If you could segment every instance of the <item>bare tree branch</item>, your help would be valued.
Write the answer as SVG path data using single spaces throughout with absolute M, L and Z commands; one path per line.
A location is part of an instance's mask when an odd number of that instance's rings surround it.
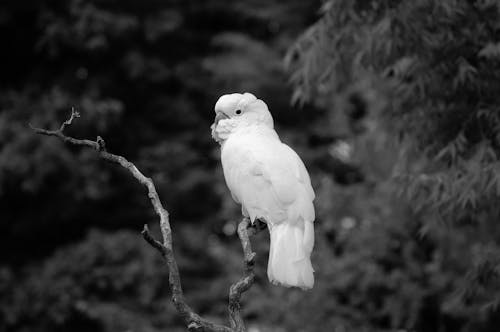
M 229 295 L 229 305 L 228 305 L 231 327 L 238 332 L 242 332 L 246 331 L 243 319 L 241 315 L 241 306 L 240 301 L 242 293 L 248 290 L 253 283 L 255 278 L 254 267 L 254 262 L 255 254 L 252 250 L 249 238 L 248 228 L 250 225 L 250 221 L 248 218 L 244 218 L 238 225 L 238 234 L 240 238 L 244 255 L 245 275 L 237 282 L 231 285 Z
M 253 269 L 255 253 L 252 251 L 249 237 L 261 229 L 251 225 L 247 217 L 238 225 L 238 234 L 240 238 L 244 254 L 245 275 L 230 287 L 228 311 L 229 309 L 230 327 L 213 323 L 201 317 L 188 305 L 183 293 L 178 267 L 173 252 L 171 228 L 169 221 L 169 214 L 162 204 L 152 179 L 142 174 L 134 164 L 122 156 L 113 154 L 106 151 L 104 141 L 99 135 L 95 141 L 84 139 L 78 139 L 67 136 L 62 131 L 81 115 L 72 108 L 71 117 L 62 124 L 58 130 L 48 130 L 31 126 L 35 133 L 48 136 L 54 136 L 67 143 L 75 145 L 88 147 L 96 150 L 100 157 L 108 161 L 119 165 L 128 170 L 137 181 L 147 188 L 148 195 L 155 212 L 159 217 L 163 242 L 156 240 L 150 233 L 146 224 L 142 232 L 145 240 L 163 256 L 169 269 L 169 283 L 172 294 L 172 300 L 176 309 L 184 321 L 189 331 L 228 332 L 245 332 L 246 330 L 241 313 L 241 306 L 240 301 L 242 293 L 248 290 L 254 282 L 255 276 Z

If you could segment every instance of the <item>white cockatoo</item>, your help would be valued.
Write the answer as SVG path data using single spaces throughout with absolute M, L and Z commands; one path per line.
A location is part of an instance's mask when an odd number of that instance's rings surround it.
M 216 117 L 212 129 L 212 136 L 221 146 L 221 160 L 226 183 L 235 201 L 241 204 L 242 214 L 254 223 L 257 218 L 266 222 L 270 233 L 270 249 L 267 272 L 269 280 L 273 283 L 289 287 L 293 286 L 308 289 L 313 287 L 314 279 L 310 257 L 314 243 L 314 225 L 315 213 L 313 202 L 315 195 L 311 185 L 309 175 L 303 163 L 295 151 L 282 142 L 274 129 L 272 117 L 265 103 L 250 93 L 234 93 L 221 96 L 215 106 Z

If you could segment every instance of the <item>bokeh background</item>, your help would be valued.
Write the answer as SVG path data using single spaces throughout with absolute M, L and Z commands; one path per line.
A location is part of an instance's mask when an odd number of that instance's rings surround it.
M 169 299 L 166 266 L 139 235 L 144 223 L 158 233 L 157 221 L 143 188 L 125 171 L 99 160 L 93 151 L 68 146 L 54 138 L 36 136 L 27 125 L 56 129 L 74 106 L 82 115 L 66 132 L 77 138 L 104 137 L 109 151 L 125 156 L 153 179 L 171 216 L 175 252 L 188 302 L 206 318 L 225 324 L 228 288 L 243 272 L 241 249 L 235 231 L 240 212 L 227 191 L 219 162 L 218 147 L 209 137 L 214 103 L 222 93 L 250 91 L 266 101 L 272 111 L 279 135 L 301 155 L 310 172 L 317 196 L 316 247 L 312 258 L 316 271 L 316 287 L 308 292 L 269 285 L 265 272 L 269 238 L 264 232 L 252 239 L 257 255 L 257 281 L 243 299 L 244 316 L 251 331 L 442 331 L 500 331 L 500 210 L 500 7 L 498 1 L 329 0 L 323 1 L 68 0 L 4 1 L 0 3 L 0 292 L 0 331 L 135 331 L 148 332 L 185 330 Z

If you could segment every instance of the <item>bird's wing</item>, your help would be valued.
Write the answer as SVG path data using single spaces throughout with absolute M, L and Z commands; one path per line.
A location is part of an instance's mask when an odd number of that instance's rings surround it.
M 300 215 L 303 219 L 314 220 L 314 210 L 312 203 L 314 196 L 307 171 L 299 157 L 292 149 L 278 141 L 270 141 L 265 144 L 256 144 L 252 142 L 234 147 L 228 147 L 222 156 L 222 161 L 226 182 L 235 200 L 241 203 L 253 221 L 260 216 L 273 223 L 278 223 L 288 220 L 297 220 Z
M 310 177 L 308 172 L 304 164 L 296 152 L 286 144 L 282 144 L 288 151 L 289 149 L 289 154 L 292 156 L 295 161 L 296 169 L 296 175 L 300 183 L 304 186 L 311 201 L 315 199 L 315 194 L 311 184 Z

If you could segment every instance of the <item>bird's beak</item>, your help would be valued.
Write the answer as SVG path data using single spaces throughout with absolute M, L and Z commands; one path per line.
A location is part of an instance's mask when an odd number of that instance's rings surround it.
M 214 139 L 216 141 L 220 143 L 221 140 L 220 139 L 217 134 L 215 130 L 219 121 L 223 119 L 229 119 L 229 116 L 228 116 L 224 113 L 220 111 L 217 111 L 216 114 L 214 121 L 214 122 L 211 126 L 212 132 L 212 136 Z
M 225 119 L 229 119 L 229 115 L 228 117 L 224 112 L 218 111 L 217 110 L 213 125 L 214 127 L 215 128 L 220 120 Z

